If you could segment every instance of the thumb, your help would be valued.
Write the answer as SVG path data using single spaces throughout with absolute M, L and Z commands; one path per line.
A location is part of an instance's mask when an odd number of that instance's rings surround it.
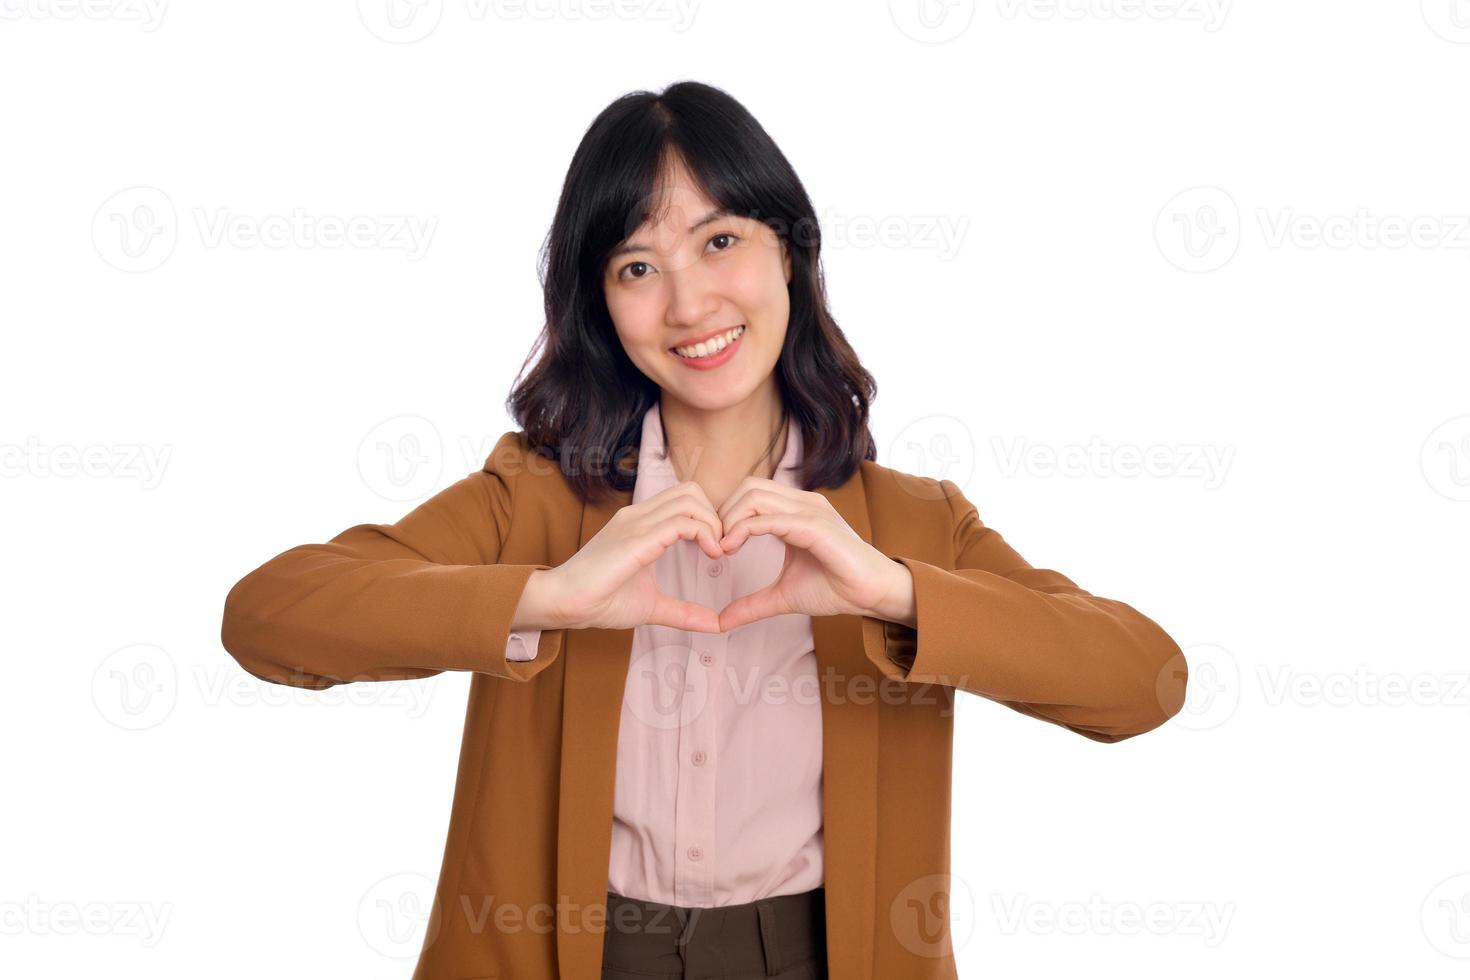
M 648 625 L 662 625 L 682 630 L 717 634 L 720 630 L 720 615 L 714 610 L 696 603 L 679 600 L 660 592 L 655 595 L 654 605 L 648 620 Z
M 718 617 L 720 632 L 727 632 L 748 623 L 775 616 L 787 614 L 793 611 L 773 584 L 755 592 L 735 600 L 721 610 Z

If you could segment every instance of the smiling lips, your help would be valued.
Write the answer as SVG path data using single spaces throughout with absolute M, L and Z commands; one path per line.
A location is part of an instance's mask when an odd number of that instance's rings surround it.
M 716 334 L 695 344 L 674 347 L 669 349 L 681 362 L 690 367 L 698 369 L 709 369 L 719 366 L 732 357 L 746 329 L 743 324 Z

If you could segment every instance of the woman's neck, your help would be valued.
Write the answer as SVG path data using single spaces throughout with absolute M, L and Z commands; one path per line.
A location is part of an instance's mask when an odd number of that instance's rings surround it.
M 771 480 L 785 450 L 786 430 L 782 402 L 772 386 L 769 391 L 761 389 L 739 404 L 713 411 L 697 409 L 667 397 L 660 399 L 660 411 L 670 461 L 678 481 L 692 480 L 701 486 L 717 509 L 748 474 Z

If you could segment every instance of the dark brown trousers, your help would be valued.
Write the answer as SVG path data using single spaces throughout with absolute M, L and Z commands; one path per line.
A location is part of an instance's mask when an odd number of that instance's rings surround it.
M 601 980 L 827 980 L 824 889 L 820 887 L 806 893 L 776 896 L 744 904 L 707 908 L 676 906 L 634 899 L 610 891 Z

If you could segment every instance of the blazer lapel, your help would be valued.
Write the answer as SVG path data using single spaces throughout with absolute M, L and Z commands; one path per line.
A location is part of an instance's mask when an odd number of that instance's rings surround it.
M 563 649 L 564 667 L 557 875 L 559 976 L 572 980 L 598 980 L 603 947 L 610 856 L 618 730 L 634 630 L 578 629 L 568 631 Z M 617 510 L 631 502 L 631 490 L 602 502 L 584 504 L 578 541 L 578 550 L 599 532 Z
M 618 732 L 634 630 L 570 629 L 562 653 L 565 662 L 557 863 L 558 927 L 556 941 L 561 975 L 572 980 L 595 980 L 599 976 L 606 918 L 589 914 L 594 908 L 605 912 L 610 855 Z M 846 615 L 811 619 L 822 705 L 824 841 L 824 876 L 829 973 L 833 980 L 871 980 L 874 896 L 876 878 L 878 718 L 871 705 L 871 687 L 854 688 L 852 679 L 876 673 L 863 652 L 860 616 Z M 842 487 L 817 489 L 864 541 L 872 541 L 861 473 L 856 473 Z M 583 504 L 578 549 L 599 532 L 617 510 L 631 502 L 631 491 L 602 502 Z
M 820 689 L 822 694 L 824 847 L 823 856 L 829 976 L 834 980 L 871 980 L 874 942 L 873 930 L 876 875 L 878 727 L 879 715 L 872 702 L 873 687 L 853 685 L 855 677 L 870 677 L 876 672 L 865 656 L 859 615 L 812 617 L 812 628 Z M 862 477 L 859 471 L 840 487 L 817 489 L 864 542 L 873 543 Z

